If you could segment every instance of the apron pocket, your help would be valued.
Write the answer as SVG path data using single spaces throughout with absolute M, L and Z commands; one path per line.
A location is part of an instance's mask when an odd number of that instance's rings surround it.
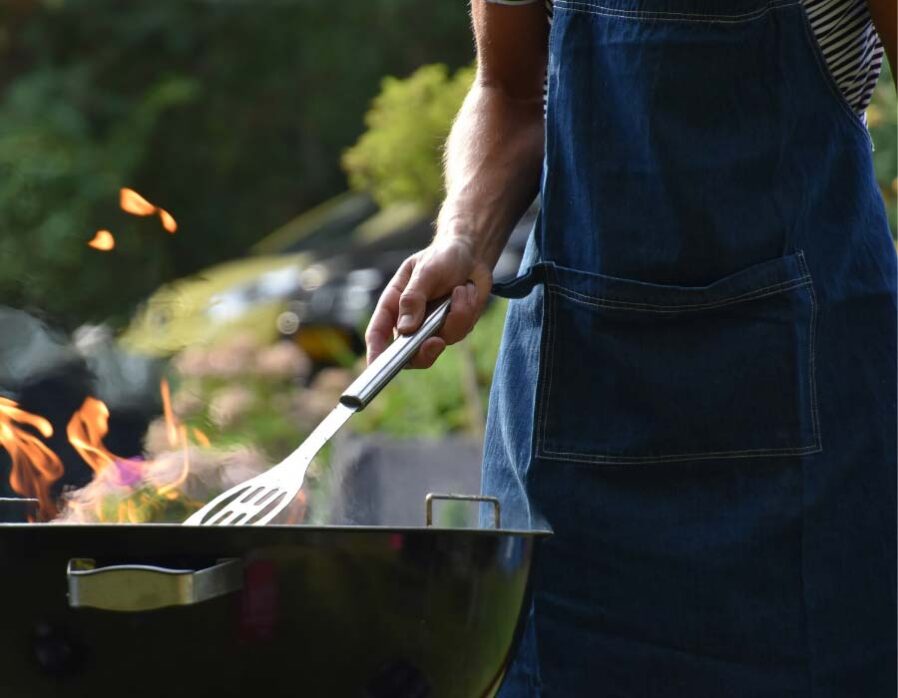
M 535 454 L 541 458 L 604 464 L 655 463 L 690 460 L 804 455 L 821 450 L 814 376 L 815 295 L 802 252 L 755 265 L 705 287 L 665 286 L 609 277 L 545 264 L 546 289 L 536 421 Z

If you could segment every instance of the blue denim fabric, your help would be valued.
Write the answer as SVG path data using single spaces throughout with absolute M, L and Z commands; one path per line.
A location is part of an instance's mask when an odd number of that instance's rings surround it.
M 524 641 L 499 696 L 528 696 L 893 698 L 896 694 L 896 260 L 871 162 L 868 132 L 829 78 L 798 0 L 558 0 L 551 35 L 542 210 L 518 280 L 495 289 L 511 301 L 491 397 L 484 462 L 484 491 L 501 497 L 506 525 L 553 527 L 534 574 L 532 611 Z

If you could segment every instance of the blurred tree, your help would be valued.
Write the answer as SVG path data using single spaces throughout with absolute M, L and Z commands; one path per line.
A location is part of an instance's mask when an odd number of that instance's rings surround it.
M 365 118 L 368 131 L 344 154 L 343 163 L 351 184 L 355 189 L 368 192 L 383 206 L 398 202 L 410 201 L 433 207 L 439 203 L 443 194 L 441 158 L 444 143 L 457 113 L 474 77 L 474 67 L 459 69 L 453 76 L 444 64 L 423 66 L 403 81 L 389 76 L 383 80 L 381 92 L 374 100 Z
M 339 155 L 361 133 L 363 114 L 383 74 L 406 74 L 426 61 L 445 60 L 456 66 L 470 61 L 472 52 L 466 7 L 453 3 L 420 3 L 415 0 L 346 0 L 336 4 L 315 0 L 163 0 L 151 3 L 122 3 L 115 0 L 12 0 L 0 4 L 0 259 L 0 303 L 39 310 L 65 326 L 130 314 L 134 304 L 162 283 L 243 253 L 248 246 L 300 211 L 344 189 Z M 174 215 L 181 227 L 174 237 L 163 233 L 156 218 L 135 218 L 118 211 L 118 188 L 130 186 Z M 96 230 L 107 227 L 118 238 L 115 251 L 102 254 L 85 246 Z
M 0 303 L 39 311 L 69 328 L 87 321 L 125 316 L 159 284 L 244 253 L 248 246 L 294 215 L 344 188 L 339 155 L 360 136 L 363 115 L 383 75 L 406 75 L 427 61 L 444 60 L 452 69 L 470 62 L 472 50 L 466 8 L 456 3 L 421 3 L 414 0 L 345 0 L 337 4 L 310 0 L 161 0 L 151 3 L 124 3 L 108 0 L 8 0 L 0 3 L 0 264 Z M 383 203 L 407 198 L 433 205 L 440 197 L 439 154 L 452 118 L 470 80 L 469 68 L 452 75 L 450 68 L 429 66 L 405 81 L 388 79 L 368 116 L 369 133 L 347 152 L 344 161 L 354 186 L 372 190 Z M 884 80 L 870 113 L 878 175 L 894 221 L 896 158 L 894 93 Z M 156 218 L 135 218 L 117 210 L 118 188 L 131 186 L 175 215 L 181 227 L 174 237 L 163 233 Z M 118 238 L 115 251 L 103 254 L 85 246 L 99 228 L 109 228 Z
M 868 124 L 875 147 L 873 155 L 875 173 L 886 204 L 893 238 L 898 228 L 898 99 L 887 63 L 883 66 L 883 72 L 874 93 L 872 102 L 867 112 Z
M 461 68 L 453 76 L 444 64 L 424 65 L 405 80 L 387 76 L 382 82 L 381 91 L 373 101 L 365 117 L 367 130 L 343 156 L 343 165 L 353 188 L 369 193 L 382 205 L 408 200 L 435 208 L 443 195 L 441 162 L 442 148 L 454 118 L 473 79 L 474 67 Z M 874 167 L 886 205 L 893 236 L 898 225 L 898 100 L 889 69 L 885 65 L 867 114 L 871 135 L 875 144 Z

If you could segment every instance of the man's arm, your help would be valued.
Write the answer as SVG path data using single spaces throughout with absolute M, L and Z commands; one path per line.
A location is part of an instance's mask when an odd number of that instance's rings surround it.
M 893 80 L 898 86 L 898 64 L 896 64 L 896 58 L 898 42 L 898 2 L 894 0 L 868 0 L 868 5 L 873 22 L 883 44 L 891 69 Z
M 548 29 L 543 4 L 538 2 L 515 6 L 472 0 L 472 16 L 477 49 L 477 75 L 453 126 L 445 150 L 446 196 L 438 216 L 435 236 L 431 245 L 404 262 L 381 297 L 366 333 L 369 362 L 384 349 L 392 338 L 394 326 L 405 335 L 415 330 L 424 318 L 426 301 L 452 293 L 452 308 L 439 336 L 426 341 L 411 365 L 422 368 L 431 365 L 445 346 L 461 340 L 472 328 L 486 304 L 492 283 L 492 270 L 513 227 L 537 194 L 543 154 L 543 84 L 546 68 Z

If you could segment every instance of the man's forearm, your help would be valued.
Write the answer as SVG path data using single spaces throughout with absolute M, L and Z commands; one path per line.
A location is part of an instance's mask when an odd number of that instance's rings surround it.
M 478 79 L 466 98 L 447 141 L 445 160 L 446 197 L 438 218 L 437 237 L 448 236 L 464 240 L 470 244 L 474 253 L 492 268 L 499 256 L 514 226 L 532 202 L 538 190 L 544 147 L 543 105 L 541 95 L 527 98 L 512 97 L 500 86 L 488 84 Z

